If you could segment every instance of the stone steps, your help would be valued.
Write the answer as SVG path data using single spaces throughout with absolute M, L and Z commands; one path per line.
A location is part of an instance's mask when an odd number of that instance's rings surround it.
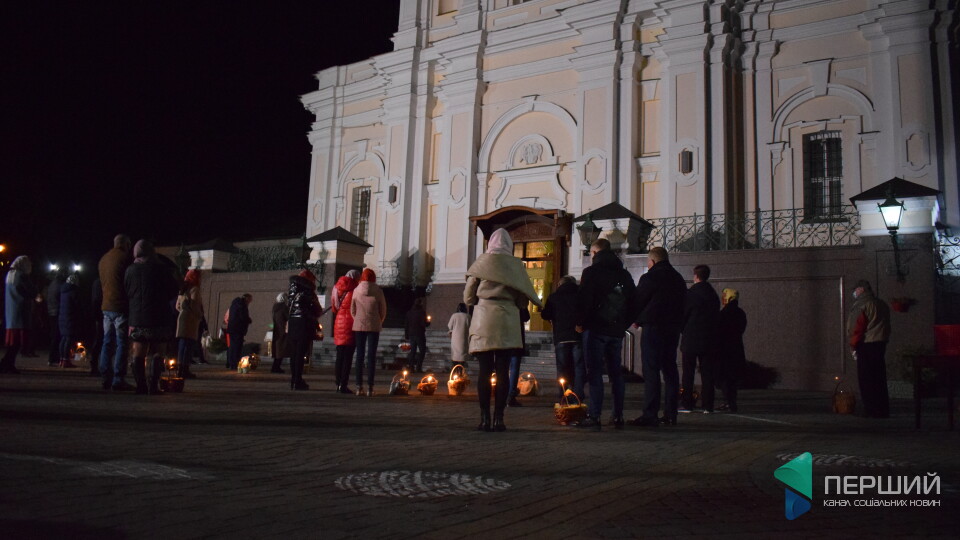
M 556 369 L 554 349 L 551 332 L 527 332 L 526 337 L 530 356 L 524 357 L 521 366 L 521 371 L 530 371 L 540 380 L 542 385 L 547 381 L 552 381 L 556 375 Z M 448 372 L 451 366 L 450 359 L 450 341 L 446 330 L 437 330 L 427 329 L 427 353 L 424 359 L 424 369 L 442 373 Z M 400 351 L 398 345 L 403 339 L 403 330 L 398 328 L 386 328 L 381 332 L 378 347 L 378 367 L 385 369 L 385 365 L 402 365 L 406 358 L 406 354 Z M 335 362 L 335 347 L 331 336 L 322 342 L 314 342 L 313 360 L 319 366 L 332 366 Z M 468 371 L 471 377 L 475 377 L 477 372 L 476 362 L 468 362 Z

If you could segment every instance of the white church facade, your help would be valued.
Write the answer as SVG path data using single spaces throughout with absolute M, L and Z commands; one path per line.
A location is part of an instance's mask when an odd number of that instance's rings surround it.
M 392 285 L 462 284 L 464 273 L 483 248 L 483 233 L 476 220 L 505 208 L 538 210 L 556 225 L 547 237 L 564 239 L 571 245 L 549 245 L 546 250 L 566 253 L 553 259 L 558 274 L 580 274 L 579 239 L 568 221 L 614 202 L 644 219 L 804 208 L 807 219 L 836 217 L 851 197 L 896 176 L 940 191 L 939 221 L 958 225 L 956 102 L 956 2 L 904 0 L 402 0 L 393 51 L 351 65 L 332 67 L 317 74 L 319 88 L 301 98 L 315 118 L 308 137 L 313 147 L 306 236 L 341 226 L 372 245 L 362 260 Z

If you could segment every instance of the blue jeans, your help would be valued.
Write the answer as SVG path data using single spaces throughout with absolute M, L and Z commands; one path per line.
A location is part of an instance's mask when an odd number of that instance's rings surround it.
M 103 311 L 103 340 L 99 360 L 99 368 L 103 383 L 115 385 L 122 384 L 127 371 L 128 319 L 125 313 L 110 311 Z M 112 367 L 110 360 L 112 354 L 113 358 Z
M 368 388 L 372 388 L 374 384 L 374 380 L 376 355 L 379 339 L 379 332 L 359 332 L 354 332 L 356 347 L 356 377 L 358 388 L 363 386 L 364 360 L 366 359 L 367 384 Z
M 557 372 L 557 378 L 564 378 L 566 381 L 565 387 L 572 390 L 581 400 L 584 399 L 584 387 L 586 383 L 586 367 L 584 363 L 581 344 L 580 342 L 567 342 L 555 344 L 555 349 Z M 562 399 L 563 390 L 558 386 L 558 390 Z
M 664 390 L 664 417 L 673 420 L 677 418 L 679 386 L 679 373 L 676 360 L 680 332 L 672 327 L 660 325 L 644 325 L 641 334 L 642 373 L 644 378 L 644 405 L 642 417 L 648 420 L 656 419 L 660 408 L 661 390 L 661 371 L 663 376 Z
M 198 343 L 196 340 L 188 338 L 178 338 L 178 353 L 177 357 L 178 361 L 178 372 L 182 374 L 189 371 L 189 365 L 192 359 L 194 350 L 198 347 Z
M 509 372 L 509 385 L 508 399 L 515 399 L 518 394 L 518 388 L 520 369 L 522 358 L 520 355 L 513 355 L 510 357 Z
M 586 362 L 587 378 L 589 382 L 590 394 L 588 409 L 588 415 L 596 420 L 600 418 L 604 396 L 604 389 L 602 375 L 605 366 L 608 374 L 614 399 L 613 416 L 619 418 L 623 415 L 625 384 L 622 374 L 621 361 L 622 337 L 616 337 L 603 335 L 586 329 L 583 334 L 583 345 Z

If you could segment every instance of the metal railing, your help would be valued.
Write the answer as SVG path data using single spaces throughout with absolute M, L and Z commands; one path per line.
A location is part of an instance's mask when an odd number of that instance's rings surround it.
M 960 297 L 960 237 L 947 235 L 942 232 L 938 232 L 935 237 L 934 251 L 937 268 L 936 293 L 941 303 L 949 305 L 954 305 Z M 960 312 L 957 308 L 951 307 L 951 312 Z
M 803 209 L 791 209 L 750 212 L 735 214 L 715 214 L 653 219 L 649 220 L 654 226 L 647 240 L 647 246 L 662 246 L 673 252 L 716 251 L 730 250 L 844 246 L 859 245 L 860 216 L 853 205 L 843 205 L 839 214 L 828 217 L 806 217 Z
M 244 249 L 230 256 L 228 271 L 233 272 L 249 272 L 298 269 L 302 267 L 301 253 L 297 248 L 290 246 L 269 246 Z

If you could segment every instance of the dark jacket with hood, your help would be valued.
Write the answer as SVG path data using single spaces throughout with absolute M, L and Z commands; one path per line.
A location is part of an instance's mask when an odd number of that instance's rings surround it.
M 699 355 L 713 353 L 717 348 L 717 334 L 719 322 L 720 300 L 715 290 L 708 282 L 694 283 L 686 293 L 684 308 L 684 324 L 680 348 L 684 353 Z
M 632 321 L 635 313 L 635 286 L 631 274 L 624 269 L 621 260 L 610 250 L 598 251 L 594 256 L 592 265 L 584 269 L 579 290 L 576 314 L 577 323 L 585 329 L 605 336 L 622 337 Z M 621 287 L 625 303 L 622 317 L 615 321 L 607 321 L 599 315 L 604 304 L 617 285 Z
M 248 305 L 244 297 L 241 296 L 234 299 L 231 303 L 229 310 L 229 315 L 227 327 L 227 333 L 241 336 L 245 336 L 252 321 L 249 315 Z
M 641 325 L 660 325 L 667 326 L 676 331 L 680 331 L 683 325 L 684 305 L 687 290 L 685 280 L 672 266 L 668 261 L 661 261 L 655 264 L 640 279 L 637 286 L 637 307 L 639 311 L 637 323 Z
M 574 282 L 565 282 L 548 297 L 541 315 L 543 319 L 552 322 L 554 343 L 558 344 L 563 342 L 580 341 L 581 334 L 576 331 L 575 327 L 577 323 L 577 309 L 578 285 Z
M 304 339 L 315 335 L 322 309 L 317 298 L 315 285 L 309 280 L 298 275 L 290 277 L 288 293 L 289 317 L 289 329 L 288 334 L 291 339 Z

